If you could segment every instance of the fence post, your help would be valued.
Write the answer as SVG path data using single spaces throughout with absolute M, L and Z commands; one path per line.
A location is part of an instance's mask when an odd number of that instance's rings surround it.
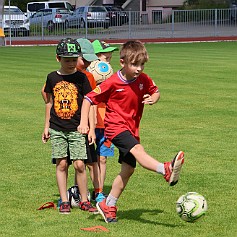
M 174 38 L 174 10 L 172 10 L 172 38 Z
M 216 38 L 217 34 L 217 9 L 215 9 L 215 22 L 214 35 Z
M 44 40 L 44 32 L 43 19 L 43 11 L 41 14 L 41 40 Z M 47 29 L 48 31 L 50 30 L 48 29 Z
M 129 9 L 129 22 L 128 20 L 129 24 L 128 37 L 130 40 L 131 36 L 131 9 Z
M 86 30 L 85 35 L 86 40 L 88 37 L 88 25 L 87 16 L 88 12 L 85 12 L 85 32 Z

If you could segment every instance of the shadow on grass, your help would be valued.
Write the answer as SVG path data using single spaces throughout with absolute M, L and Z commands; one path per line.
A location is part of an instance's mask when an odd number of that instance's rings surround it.
M 134 209 L 132 210 L 124 211 L 120 211 L 117 213 L 118 221 L 125 220 L 135 221 L 140 223 L 156 225 L 161 225 L 167 227 L 171 227 L 176 228 L 174 227 L 178 227 L 181 225 L 172 224 L 168 223 L 164 223 L 160 221 L 158 215 L 161 213 L 163 213 L 163 211 L 158 209 L 153 210 L 141 209 Z M 94 219 L 99 215 L 92 215 L 88 218 L 90 219 Z M 101 216 L 101 222 L 104 222 L 104 220 Z M 152 218 L 149 218 L 149 216 L 152 216 Z
M 159 216 L 157 216 L 161 213 L 163 213 L 163 210 L 155 209 L 156 210 L 138 209 L 134 209 L 132 210 L 122 211 L 118 213 L 118 219 L 123 220 L 121 219 L 126 219 L 136 221 L 142 223 L 149 224 L 162 225 L 168 227 L 177 227 L 177 225 L 167 223 L 163 223 L 159 221 Z M 152 218 L 149 218 L 149 216 L 152 216 Z

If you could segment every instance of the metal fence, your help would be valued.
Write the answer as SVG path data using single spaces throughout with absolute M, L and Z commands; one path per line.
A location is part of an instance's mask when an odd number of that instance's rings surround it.
M 22 36 L 20 40 L 49 40 L 58 39 L 66 36 L 75 38 L 84 37 L 90 39 L 142 39 L 173 38 L 198 37 L 208 37 L 231 36 L 237 36 L 236 10 L 230 9 L 208 9 L 204 10 L 173 10 L 169 11 L 165 10 L 157 11 L 153 11 L 149 14 L 142 14 L 136 11 L 129 11 L 125 12 L 127 16 L 127 20 L 124 24 L 120 24 L 120 19 L 117 19 L 116 23 L 108 28 L 102 25 L 98 26 L 89 26 L 87 22 L 85 22 L 85 28 L 80 27 L 79 19 L 76 27 L 72 28 L 71 29 L 67 23 L 61 25 L 57 24 L 53 28 L 42 27 L 44 24 L 30 25 L 30 33 L 29 37 Z M 20 37 L 16 37 L 10 37 L 12 41 Z

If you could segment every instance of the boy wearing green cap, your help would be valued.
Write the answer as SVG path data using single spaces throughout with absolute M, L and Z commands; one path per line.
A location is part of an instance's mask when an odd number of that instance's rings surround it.
M 96 148 L 98 159 L 99 168 L 101 179 L 101 187 L 103 188 L 106 176 L 106 167 L 107 157 L 111 157 L 114 156 L 114 148 L 113 144 L 106 139 L 104 135 L 104 122 L 105 112 L 106 108 L 104 103 L 100 103 L 97 107 L 97 123 L 95 131 L 96 133 L 96 142 L 97 148 Z M 117 47 L 112 46 L 104 41 L 98 40 L 99 39 L 92 41 L 92 44 L 94 48 L 95 53 L 99 59 L 101 61 L 105 62 L 110 63 L 112 57 L 112 53 L 115 51 L 119 51 Z M 93 191 L 92 195 L 92 199 L 95 199 L 96 197 L 95 193 Z
M 83 38 L 76 39 L 78 40 L 76 41 L 80 44 L 81 48 L 81 51 L 82 55 L 78 59 L 77 66 L 77 70 L 83 72 L 87 77 L 89 81 L 92 88 L 94 90 L 96 86 L 96 82 L 94 78 L 93 74 L 86 70 L 87 68 L 93 61 L 98 60 L 98 58 L 95 53 L 94 50 L 92 43 L 87 39 Z M 94 192 L 94 200 L 97 202 L 101 202 L 105 197 L 102 191 L 103 191 L 101 183 L 100 171 L 98 162 L 97 161 L 97 156 L 94 150 L 93 156 L 87 158 L 89 159 L 85 161 L 85 162 L 90 171 L 90 175 L 93 185 L 94 189 L 93 194 Z M 91 151 L 92 147 L 94 149 L 94 144 L 90 145 Z
M 118 48 L 116 47 L 114 47 L 104 41 L 96 40 L 95 39 L 92 43 L 92 44 L 94 48 L 95 53 L 100 60 L 103 61 L 110 63 L 112 57 L 112 53 L 115 51 L 118 51 Z

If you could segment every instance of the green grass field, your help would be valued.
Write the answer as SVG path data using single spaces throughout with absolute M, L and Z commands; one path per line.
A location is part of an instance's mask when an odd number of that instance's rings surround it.
M 51 148 L 50 143 L 43 145 L 41 139 L 44 123 L 44 104 L 40 94 L 41 88 L 49 72 L 56 70 L 59 66 L 55 59 L 55 47 L 0 47 L 1 88 L 0 99 L 1 164 L 0 169 L 1 180 L 0 185 L 0 233 L 0 237 L 49 236 L 102 236 L 123 237 L 127 236 L 198 237 L 237 237 L 237 206 L 235 201 L 237 194 L 236 182 L 237 126 L 237 42 L 218 42 L 214 43 L 170 44 L 146 44 L 150 59 L 146 66 L 145 70 L 154 80 L 159 87 L 161 94 L 161 98 L 157 105 L 146 107 L 141 125 L 141 141 L 148 153 L 163 162 L 171 159 L 179 149 L 184 150 L 186 159 L 182 172 L 180 181 L 175 187 L 169 187 L 161 176 L 146 170 L 138 166 L 118 203 L 118 224 L 106 224 L 100 215 L 92 215 L 73 208 L 71 215 L 60 215 L 57 210 L 47 209 L 41 211 L 35 210 L 47 201 L 57 201 L 58 195 L 55 174 L 55 166 L 51 164 Z M 208 212 L 204 218 L 195 223 L 187 223 L 181 220 L 176 213 L 175 203 L 179 196 L 189 191 L 198 192 L 206 197 L 208 205 Z M 108 159 L 108 166 L 105 192 L 109 191 L 113 180 L 120 168 L 116 157 Z M 102 225 L 109 229 L 108 233 L 83 232 L 80 228 L 93 226 Z M 118 52 L 115 52 L 112 61 L 113 70 L 119 69 L 118 58 Z M 70 166 L 69 177 L 69 187 L 73 184 L 74 171 Z M 88 188 L 92 189 L 91 181 Z

